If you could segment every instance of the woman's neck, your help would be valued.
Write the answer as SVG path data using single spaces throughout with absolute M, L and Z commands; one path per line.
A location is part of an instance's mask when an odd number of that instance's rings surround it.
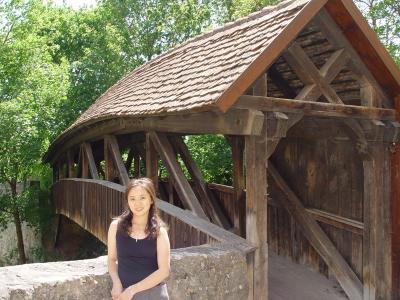
M 134 226 L 136 228 L 142 228 L 144 229 L 147 225 L 148 215 L 143 215 L 145 216 L 133 216 L 132 221 L 132 226 Z

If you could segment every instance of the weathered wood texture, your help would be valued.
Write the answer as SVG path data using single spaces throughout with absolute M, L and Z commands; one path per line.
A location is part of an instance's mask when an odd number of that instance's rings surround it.
M 391 219 L 392 225 L 392 276 L 393 292 L 392 299 L 400 299 L 400 219 L 398 216 L 398 212 L 400 212 L 400 145 L 396 145 L 392 147 L 391 162 L 391 210 L 393 214 Z
M 66 179 L 60 180 L 53 185 L 52 192 L 52 198 L 54 202 L 55 213 L 62 214 L 66 216 L 90 232 L 105 244 L 107 241 L 107 234 L 109 225 L 114 217 L 118 216 L 123 211 L 123 197 L 125 188 L 121 185 L 101 180 L 83 179 Z M 255 248 L 244 239 L 209 222 L 194 216 L 191 212 L 185 211 L 162 200 L 157 200 L 157 206 L 163 219 L 169 226 L 169 232 L 172 248 L 177 248 L 216 243 L 228 243 L 239 250 L 246 254 L 253 252 Z
M 149 133 L 150 138 L 153 143 L 163 162 L 168 171 L 169 175 L 174 179 L 175 188 L 180 196 L 180 200 L 184 202 L 185 208 L 189 209 L 196 215 L 207 220 L 207 216 L 204 211 L 200 203 L 183 172 L 183 171 L 179 163 L 175 152 L 168 138 L 165 133 L 153 132 Z
M 245 148 L 246 186 L 246 238 L 250 243 L 256 245 L 257 249 L 254 254 L 254 264 L 253 283 L 249 282 L 253 287 L 254 299 L 268 299 L 268 255 L 267 232 L 267 202 L 264 197 L 267 191 L 266 165 L 267 159 L 267 150 L 266 129 L 261 136 L 245 136 Z
M 268 162 L 268 174 L 273 180 L 276 185 L 284 195 L 280 200 L 280 202 L 296 221 L 299 227 L 301 228 L 307 239 L 312 245 L 332 271 L 336 279 L 340 284 L 350 299 L 358 300 L 362 300 L 362 285 L 360 280 L 326 234 L 313 218 L 309 215 L 302 202 L 294 192 L 271 162 Z
M 218 202 L 214 198 L 213 194 L 208 191 L 206 184 L 202 175 L 191 155 L 188 148 L 183 140 L 181 136 L 171 136 L 169 139 L 173 145 L 174 149 L 179 155 L 183 161 L 195 185 L 198 192 L 198 198 L 201 204 L 202 208 L 204 208 L 213 223 L 218 225 L 223 228 L 228 229 L 232 228 L 230 222 L 225 215 Z
M 363 260 L 364 300 L 383 299 L 391 299 L 392 289 L 391 281 L 392 277 L 391 269 L 392 265 L 391 258 L 391 238 L 390 234 L 391 226 L 390 195 L 390 165 L 388 145 L 380 142 L 369 144 L 369 148 L 370 160 L 363 160 L 364 180 L 364 221 L 365 225 L 363 247 Z

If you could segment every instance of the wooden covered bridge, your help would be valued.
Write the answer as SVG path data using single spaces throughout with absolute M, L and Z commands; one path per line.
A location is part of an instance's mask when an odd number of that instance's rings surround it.
M 355 300 L 399 299 L 400 210 L 399 177 L 400 150 L 397 145 L 399 130 L 396 107 L 400 102 L 400 71 L 352 2 L 348 0 L 299 0 L 284 2 L 194 38 L 139 67 L 124 77 L 101 96 L 65 131 L 52 143 L 44 159 L 54 168 L 53 199 L 57 213 L 64 214 L 105 242 L 107 229 L 112 217 L 120 213 L 123 188 L 130 178 L 145 175 L 158 182 L 159 204 L 163 216 L 169 225 L 173 248 L 219 241 L 235 242 L 247 255 L 250 288 L 249 299 L 268 299 L 268 249 L 336 279 L 348 297 Z M 232 148 L 233 188 L 205 182 L 184 141 L 184 135 L 220 134 L 225 136 Z M 159 157 L 169 173 L 169 182 L 158 181 Z M 191 183 L 187 180 L 178 161 L 179 155 L 191 176 Z

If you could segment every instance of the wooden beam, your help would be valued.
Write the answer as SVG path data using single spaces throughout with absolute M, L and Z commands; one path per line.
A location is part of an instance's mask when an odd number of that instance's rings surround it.
M 271 162 L 269 160 L 267 169 L 269 175 L 272 177 L 276 184 L 286 196 L 282 202 L 282 204 L 293 217 L 301 228 L 305 236 L 323 259 L 328 266 L 332 271 L 338 281 L 350 299 L 359 300 L 363 300 L 363 293 L 362 284 L 355 273 L 340 254 L 332 242 L 313 218 L 308 214 L 300 200 L 290 188 L 288 184 L 284 180 Z
M 134 157 L 134 149 L 131 147 L 129 150 L 127 159 L 125 163 L 125 167 L 128 173 L 129 173 L 129 172 L 131 168 Z M 135 175 L 134 177 L 136 177 Z
M 267 85 L 267 74 L 265 73 L 263 73 L 255 82 L 253 86 L 253 93 L 254 95 L 267 96 L 267 90 L 268 92 Z
M 118 176 L 121 182 L 124 186 L 127 186 L 129 182 L 129 176 L 122 160 L 122 158 L 118 144 L 116 137 L 113 135 L 107 135 L 104 140 L 105 142 L 105 147 L 109 149 L 111 153 L 112 159 L 118 172 Z
M 59 161 L 58 166 L 58 179 L 61 179 L 65 178 L 64 165 L 63 161 Z
M 299 44 L 294 42 L 283 54 L 283 56 L 287 62 L 303 82 L 306 86 L 296 97 L 296 99 L 311 101 L 315 101 L 319 98 L 320 94 L 324 95 L 330 103 L 343 103 L 332 87 L 329 85 L 328 78 L 323 77 L 323 74 L 316 67 Z M 330 58 L 321 71 L 325 72 L 326 77 L 327 76 L 333 77 L 334 72 L 338 72 L 345 61 L 343 57 L 343 52 L 339 53 L 334 53 L 331 59 Z
M 272 81 L 284 95 L 284 97 L 289 99 L 293 99 L 296 97 L 296 93 L 294 91 L 282 76 L 278 71 L 275 66 L 276 65 L 272 65 L 268 70 L 268 74 L 270 77 Z
M 151 178 L 155 186 L 157 193 L 158 191 L 158 155 L 150 136 L 150 133 L 146 133 L 146 145 L 145 149 L 146 155 L 146 177 Z
M 314 18 L 312 22 L 318 27 L 328 40 L 334 47 L 346 49 L 345 50 L 350 59 L 349 66 L 361 80 L 364 75 L 371 85 L 376 91 L 382 100 L 384 105 L 389 108 L 393 107 L 393 103 L 387 96 L 381 88 L 357 52 L 345 36 L 342 31 L 335 22 L 324 7 Z
M 370 83 L 366 78 L 367 77 L 363 76 L 359 79 L 360 85 L 360 94 L 361 104 L 362 106 L 373 107 L 382 107 L 382 103 L 380 98 L 377 93 L 376 90 Z
M 242 109 L 253 109 L 263 111 L 275 111 L 291 113 L 304 113 L 305 116 L 330 117 L 341 118 L 369 119 L 388 120 L 395 121 L 397 113 L 394 109 L 384 109 L 349 105 L 326 103 L 305 101 L 270 97 L 248 96 L 241 96 L 235 106 Z
M 141 175 L 140 162 L 141 158 L 139 154 L 135 154 L 134 159 L 134 174 L 133 174 L 135 178 L 141 177 Z
M 73 178 L 75 176 L 74 173 L 74 156 L 71 149 L 70 148 L 67 152 L 67 166 L 68 178 Z
M 80 164 L 81 170 L 80 168 L 81 174 L 81 178 L 89 178 L 89 164 L 88 159 L 86 155 L 85 150 L 83 147 L 83 144 L 81 144 L 80 149 L 80 155 L 79 153 L 80 160 Z
M 104 165 L 104 176 L 105 180 L 109 181 L 113 181 L 115 177 L 114 165 L 111 153 L 110 152 L 107 141 L 106 142 L 106 137 L 105 135 L 104 142 L 104 160 L 105 164 Z
M 314 16 L 327 2 L 327 0 L 320 0 L 318 1 L 310 1 L 304 5 L 296 15 L 269 44 L 265 48 L 263 51 L 239 77 L 221 96 L 217 101 L 217 104 L 221 111 L 227 111 L 235 103 L 239 96 L 243 94 L 251 85 L 280 55 L 290 41 L 294 39 Z
M 84 152 L 85 160 L 87 160 L 89 169 L 92 179 L 99 179 L 98 171 L 97 168 L 93 155 L 92 149 L 90 144 L 86 142 L 82 144 L 82 148 Z
M 388 145 L 384 143 L 379 142 L 370 144 L 370 160 L 363 159 L 364 179 L 364 227 L 363 250 L 363 270 L 364 292 L 364 300 L 381 299 L 391 299 L 392 287 L 392 277 L 391 232 L 390 187 L 389 154 Z
M 201 173 L 191 155 L 186 145 L 183 140 L 181 136 L 171 136 L 170 139 L 175 149 L 182 159 L 190 175 L 196 186 L 201 198 L 208 213 L 214 223 L 225 229 L 229 229 L 232 227 L 229 220 L 226 216 L 222 208 L 219 204 L 217 199 L 214 196 L 208 189 L 205 181 Z
M 258 112 L 232 109 L 224 114 L 219 111 L 211 111 L 199 113 L 192 113 L 160 116 L 138 117 L 117 117 L 112 119 L 97 121 L 91 124 L 85 124 L 71 130 L 53 143 L 44 157 L 44 161 L 49 161 L 53 164 L 57 159 L 61 155 L 68 149 L 85 141 L 93 141 L 101 139 L 107 134 L 123 134 L 144 131 L 157 131 L 186 134 L 207 134 L 256 135 L 260 134 L 264 119 Z
M 233 177 L 234 199 L 234 213 L 233 220 L 234 232 L 245 238 L 246 233 L 245 224 L 245 219 L 240 214 L 241 211 L 245 211 L 246 202 L 244 190 L 245 188 L 244 159 L 244 141 L 243 137 L 239 136 L 229 136 L 228 139 L 231 147 L 232 157 L 232 163 L 233 171 L 232 173 Z
M 267 160 L 266 161 L 267 151 L 266 129 L 265 127 L 263 136 L 245 136 L 245 143 L 246 182 L 246 240 L 258 247 L 254 254 L 253 291 L 253 296 L 255 300 L 268 299 L 268 251 L 267 236 L 268 228 L 267 226 L 268 206 L 264 196 L 267 191 L 267 181 L 265 168 Z
M 364 229 L 364 224 L 361 222 L 353 220 L 337 215 L 316 209 L 310 208 L 306 208 L 306 210 L 316 221 L 333 226 L 337 228 L 345 230 L 356 234 L 362 236 Z
M 240 251 L 245 254 L 251 253 L 255 250 L 255 246 L 250 244 L 244 239 L 224 229 L 201 218 L 195 216 L 190 212 L 170 204 L 168 202 L 157 199 L 157 207 L 162 211 L 168 214 L 168 215 L 176 218 L 196 229 L 210 236 L 219 242 L 223 243 L 227 243 L 231 245 Z
M 174 178 L 175 188 L 179 196 L 185 207 L 189 209 L 196 215 L 202 218 L 207 219 L 207 217 L 202 208 L 198 200 L 185 176 L 180 166 L 176 156 L 170 143 L 167 137 L 164 133 L 149 132 L 149 136 L 168 171 L 169 175 Z
M 267 138 L 268 144 L 267 155 L 267 159 L 273 154 L 280 140 L 285 137 L 289 129 L 302 119 L 303 114 L 299 113 L 295 114 L 285 114 L 281 112 L 272 112 L 267 114 Z

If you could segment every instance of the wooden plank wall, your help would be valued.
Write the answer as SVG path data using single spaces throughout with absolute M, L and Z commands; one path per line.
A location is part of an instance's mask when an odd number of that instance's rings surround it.
M 112 218 L 117 216 L 123 211 L 123 193 L 110 186 L 104 181 L 100 184 L 90 180 L 74 179 L 68 179 L 66 180 L 61 180 L 54 184 L 52 190 L 55 213 L 62 214 L 66 216 L 81 226 L 95 236 L 104 243 L 106 244 L 108 228 Z M 209 244 L 219 243 L 212 237 L 198 229 L 160 210 L 159 214 L 169 227 L 169 235 L 172 249 Z
M 312 125 L 305 123 L 301 124 L 288 134 L 287 138 L 283 139 L 271 159 L 281 174 L 304 204 L 307 209 L 316 210 L 314 216 L 321 225 L 323 229 L 358 276 L 362 278 L 363 232 L 362 228 L 363 216 L 363 170 L 361 161 L 352 142 L 334 126 L 328 122 L 315 124 L 315 131 L 303 130 Z M 269 192 L 268 223 L 268 237 L 269 249 L 283 256 L 290 257 L 296 262 L 307 266 L 328 276 L 332 276 L 326 265 L 304 236 L 294 220 L 279 203 L 283 194 L 276 188 L 272 179 L 268 179 Z M 232 220 L 234 208 L 233 188 L 215 184 L 208 184 L 228 215 Z M 245 218 L 245 211 L 240 211 L 240 218 Z M 323 217 L 326 212 L 329 218 Z

